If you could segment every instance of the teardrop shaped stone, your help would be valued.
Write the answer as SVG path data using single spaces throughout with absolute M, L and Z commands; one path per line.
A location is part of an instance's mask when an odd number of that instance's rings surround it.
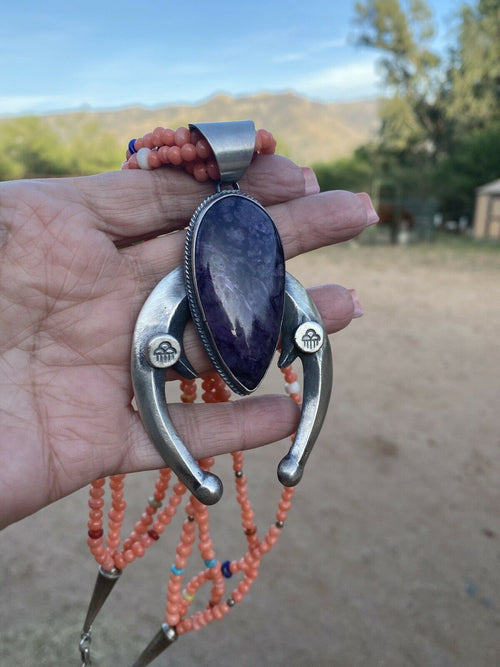
M 207 351 L 230 387 L 241 395 L 254 391 L 264 376 L 278 344 L 283 314 L 285 273 L 283 248 L 278 232 L 269 214 L 256 202 L 240 193 L 223 194 L 207 207 L 196 224 L 191 250 L 191 273 L 196 303 L 208 343 Z

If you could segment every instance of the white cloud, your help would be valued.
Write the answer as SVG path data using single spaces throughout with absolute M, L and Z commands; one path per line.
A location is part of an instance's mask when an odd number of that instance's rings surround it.
M 325 68 L 298 79 L 294 83 L 293 87 L 300 93 L 313 97 L 327 99 L 353 97 L 367 97 L 377 93 L 379 80 L 377 75 L 374 61 L 363 61 Z
M 276 64 L 284 64 L 302 61 L 312 57 L 317 57 L 317 54 L 326 51 L 343 47 L 346 43 L 346 37 L 340 37 L 332 40 L 314 41 L 309 42 L 302 50 L 287 52 L 275 55 L 272 59 L 272 62 Z
M 0 115 L 16 114 L 21 113 L 37 113 L 65 109 L 72 109 L 77 108 L 83 105 L 83 100 L 66 95 L 6 95 L 0 97 Z
M 346 37 L 344 36 L 332 40 L 328 40 L 315 42 L 312 42 L 310 46 L 310 50 L 315 52 L 332 49 L 340 48 L 346 45 L 347 41 Z
M 279 54 L 272 58 L 272 62 L 275 64 L 283 64 L 301 61 L 305 58 L 306 54 L 303 52 L 291 52 L 287 53 Z

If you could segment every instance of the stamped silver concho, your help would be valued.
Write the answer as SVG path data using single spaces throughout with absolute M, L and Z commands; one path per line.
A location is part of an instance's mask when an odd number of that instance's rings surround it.
M 205 200 L 194 214 L 187 233 L 185 263 L 163 278 L 147 299 L 139 315 L 134 332 L 131 357 L 132 380 L 137 406 L 148 434 L 165 462 L 199 501 L 207 505 L 216 503 L 222 495 L 222 483 L 216 475 L 202 470 L 188 450 L 172 424 L 165 398 L 165 369 L 171 368 L 190 380 L 197 376 L 184 351 L 183 334 L 188 319 L 192 318 L 204 348 L 216 369 L 233 391 L 246 396 L 256 389 L 263 377 L 281 338 L 281 353 L 277 366 L 284 368 L 300 357 L 304 374 L 303 400 L 300 421 L 292 446 L 278 466 L 278 478 L 284 486 L 294 486 L 300 481 L 306 461 L 319 433 L 328 407 L 332 385 L 332 366 L 330 345 L 317 309 L 300 283 L 285 272 L 283 251 L 279 234 L 267 211 L 255 200 L 239 190 L 237 180 L 243 175 L 253 156 L 255 129 L 252 120 L 224 123 L 203 123 L 190 126 L 205 137 L 213 149 L 221 175 L 218 192 Z

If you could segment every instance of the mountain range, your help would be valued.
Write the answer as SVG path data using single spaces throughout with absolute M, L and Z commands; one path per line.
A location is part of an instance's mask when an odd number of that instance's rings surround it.
M 130 138 L 135 138 L 159 126 L 175 128 L 193 122 L 233 120 L 250 118 L 254 120 L 257 128 L 262 127 L 272 131 L 278 143 L 278 151 L 303 165 L 330 161 L 349 155 L 358 146 L 374 138 L 379 124 L 377 114 L 378 101 L 374 99 L 332 103 L 320 103 L 289 92 L 278 94 L 267 93 L 235 98 L 220 93 L 197 105 L 174 105 L 157 108 L 132 107 L 107 111 L 85 110 L 45 115 L 45 120 L 56 133 L 63 138 L 74 133 L 75 129 L 90 123 L 97 131 L 113 134 L 126 147 Z

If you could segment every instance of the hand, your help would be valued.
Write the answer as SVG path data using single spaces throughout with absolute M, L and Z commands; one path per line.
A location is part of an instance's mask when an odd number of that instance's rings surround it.
M 149 441 L 137 413 L 131 408 L 130 347 L 134 324 L 144 300 L 158 281 L 183 261 L 184 229 L 197 205 L 213 190 L 213 185 L 201 185 L 184 173 L 169 168 L 152 172 L 126 171 L 81 178 L 0 183 L 0 446 L 2 465 L 0 472 L 0 527 L 9 524 L 101 476 L 164 466 L 163 462 Z M 305 196 L 314 186 L 312 174 L 277 156 L 261 156 L 253 162 L 240 186 L 267 206 L 280 231 L 287 257 L 351 238 L 377 219 L 368 197 L 339 191 Z M 279 396 L 250 398 L 218 405 L 169 405 L 171 417 L 183 440 L 197 458 L 271 443 L 293 432 L 298 417 L 292 401 Z M 330 333 L 345 327 L 353 317 L 355 304 L 348 290 L 332 285 L 310 290 Z M 192 329 L 186 333 L 186 353 L 200 374 L 211 369 Z M 138 240 L 151 239 L 133 246 Z

